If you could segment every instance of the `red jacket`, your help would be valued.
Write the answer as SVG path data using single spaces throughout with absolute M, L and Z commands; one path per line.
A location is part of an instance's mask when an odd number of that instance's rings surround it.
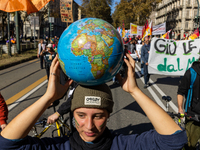
M 0 125 L 5 124 L 6 124 L 6 122 L 8 114 L 8 109 L 4 99 L 2 95 L 1 94 L 0 92 Z

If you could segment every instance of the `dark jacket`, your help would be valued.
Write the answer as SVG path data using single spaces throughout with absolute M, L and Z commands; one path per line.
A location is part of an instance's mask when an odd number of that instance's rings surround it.
M 194 62 L 191 67 L 197 72 L 197 76 L 195 81 L 193 85 L 193 91 L 191 105 L 191 110 L 189 109 L 187 110 L 192 112 L 188 112 L 190 113 L 196 113 L 200 115 L 200 114 L 196 112 L 199 107 L 200 110 L 200 90 L 199 92 L 200 86 L 200 62 Z M 179 94 L 187 97 L 188 91 L 190 87 L 191 78 L 191 74 L 189 69 L 188 69 L 181 80 L 179 86 L 178 85 L 178 90 L 177 94 Z
M 141 135 L 134 134 L 130 135 L 119 135 L 114 137 L 113 140 L 110 150 L 179 150 L 183 147 L 186 142 L 187 144 L 187 136 L 185 131 L 183 131 L 170 135 L 162 135 L 158 134 L 155 130 L 150 130 L 150 131 L 142 133 Z M 48 149 L 49 150 L 69 150 L 71 149 L 70 144 L 68 137 L 56 138 L 44 138 L 40 139 L 31 137 L 28 136 L 22 140 L 15 141 L 6 139 L 2 137 L 0 137 L 0 144 L 1 142 L 0 150 L 7 150 L 11 149 L 20 150 L 29 150 L 33 149 L 42 150 Z
M 126 45 L 128 46 L 128 50 L 132 53 L 130 54 L 135 54 L 136 49 L 136 45 L 135 44 L 131 44 L 130 42 Z
M 145 63 L 149 62 L 148 61 L 150 48 L 150 44 L 146 45 L 147 44 L 144 44 L 141 49 L 141 58 L 144 62 Z

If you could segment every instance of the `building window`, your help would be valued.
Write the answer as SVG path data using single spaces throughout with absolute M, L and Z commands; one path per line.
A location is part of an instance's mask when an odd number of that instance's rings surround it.
M 197 9 L 194 9 L 194 16 L 197 16 Z
M 186 12 L 186 17 L 190 17 L 190 10 L 187 9 Z
M 186 30 L 188 27 L 188 22 L 186 20 L 185 25 Z

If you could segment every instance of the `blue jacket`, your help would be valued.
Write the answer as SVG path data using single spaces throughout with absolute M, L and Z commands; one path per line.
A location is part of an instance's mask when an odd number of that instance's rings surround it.
M 141 49 L 141 58 L 143 62 L 144 60 L 144 63 L 147 63 L 148 61 L 150 48 L 150 44 L 146 45 L 147 44 L 144 44 Z
M 135 134 L 129 135 L 120 135 L 116 136 L 113 138 L 113 142 L 111 148 L 111 150 L 179 150 L 183 147 L 186 142 L 187 144 L 187 136 L 185 131 L 181 131 L 177 133 L 170 135 L 162 135 L 158 134 L 155 130 L 151 130 L 146 132 L 145 132 L 140 135 Z M 15 141 L 6 139 L 0 136 L 0 150 L 16 149 L 17 150 L 46 150 L 44 149 L 53 150 L 70 150 L 70 144 L 68 138 L 69 137 L 65 137 L 59 138 L 61 137 L 53 138 L 44 138 L 40 139 L 27 136 L 27 137 L 21 140 Z

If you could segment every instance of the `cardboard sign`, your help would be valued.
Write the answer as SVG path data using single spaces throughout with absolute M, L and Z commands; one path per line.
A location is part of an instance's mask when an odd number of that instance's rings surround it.
M 73 6 L 72 8 L 73 4 L 73 0 L 60 0 L 60 7 L 61 21 L 63 22 L 67 22 L 72 23 L 73 21 Z

